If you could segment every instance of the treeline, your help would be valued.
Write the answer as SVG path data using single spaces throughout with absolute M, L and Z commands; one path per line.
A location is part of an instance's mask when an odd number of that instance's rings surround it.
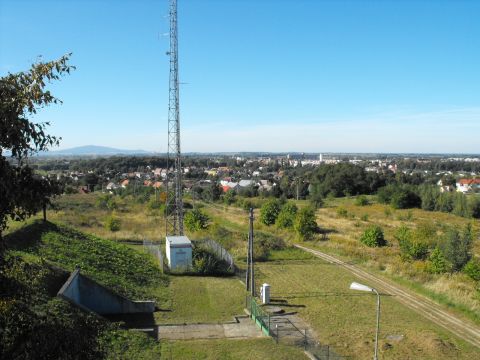
M 403 159 L 396 161 L 396 163 L 399 169 L 406 170 L 428 170 L 436 172 L 443 171 L 462 172 L 480 172 L 480 162 L 469 162 L 461 160 L 455 160 L 443 161 L 439 159 L 434 159 L 424 162 L 420 162 L 415 159 Z
M 103 174 L 111 172 L 122 173 L 126 173 L 138 171 L 144 171 L 147 167 L 154 168 L 167 168 L 167 158 L 156 156 L 114 156 L 110 157 L 89 158 L 69 159 L 58 159 L 40 160 L 35 164 L 31 165 L 35 168 L 46 171 L 65 170 L 86 172 L 94 169 L 97 174 Z M 184 157 L 182 160 L 182 165 L 188 167 L 193 166 L 204 167 L 237 166 L 237 160 L 228 157 L 220 158 L 213 160 L 208 158 L 196 157 Z
M 426 184 L 419 186 L 415 186 L 408 184 L 391 184 L 379 189 L 377 198 L 379 202 L 390 205 L 396 209 L 419 208 L 429 211 L 439 211 L 449 213 L 468 218 L 480 218 L 480 197 L 474 195 L 470 196 L 457 192 L 443 192 L 442 194 L 436 186 Z

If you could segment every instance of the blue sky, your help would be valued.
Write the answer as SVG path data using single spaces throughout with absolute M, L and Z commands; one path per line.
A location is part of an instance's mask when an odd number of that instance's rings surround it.
M 179 48 L 181 88 L 182 151 L 295 151 L 318 152 L 449 152 L 480 153 L 480 1 L 428 1 L 214 0 L 179 0 Z M 65 103 L 42 110 L 35 121 L 51 121 L 50 132 L 63 137 L 61 148 L 91 144 L 166 152 L 169 66 L 165 53 L 168 49 L 168 0 L 0 0 L 0 74 L 24 70 L 41 55 L 47 61 L 73 51 L 71 62 L 78 69 L 50 88 Z

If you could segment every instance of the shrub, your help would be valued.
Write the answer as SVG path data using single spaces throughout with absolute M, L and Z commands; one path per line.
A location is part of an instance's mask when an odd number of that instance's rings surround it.
M 443 253 L 440 249 L 441 248 L 436 247 L 429 257 L 428 271 L 432 273 L 439 274 L 447 272 L 449 269 L 449 265 Z
M 298 213 L 295 220 L 294 224 L 294 228 L 296 232 L 298 237 L 302 240 L 307 240 L 311 239 L 317 230 L 318 226 L 316 222 L 316 218 L 314 209 L 309 207 L 301 209 Z
M 225 204 L 230 205 L 235 202 L 235 193 L 234 191 L 230 189 L 224 194 L 223 199 Z
M 266 261 L 269 255 L 271 250 L 281 250 L 286 248 L 285 242 L 281 238 L 273 236 L 267 233 L 260 232 L 256 232 L 254 240 L 254 259 L 257 261 Z
M 324 199 L 320 192 L 314 192 L 310 194 L 309 200 L 311 205 L 316 209 L 317 209 L 321 208 L 324 204 Z
M 222 260 L 218 258 L 208 250 L 201 246 L 195 246 L 193 249 L 192 254 L 193 270 L 197 273 L 203 275 L 224 275 L 228 273 L 227 269 L 228 265 Z
M 389 207 L 385 207 L 384 212 L 384 213 L 387 218 L 391 216 L 392 214 L 392 212 L 390 208 Z
M 367 222 L 369 219 L 369 215 L 367 214 L 363 214 L 360 218 L 361 220 Z
M 298 209 L 294 202 L 287 202 L 282 208 L 280 212 L 276 221 L 277 226 L 280 228 L 292 228 L 294 224 L 296 214 L 297 214 Z
M 445 258 L 451 263 L 453 271 L 460 271 L 467 263 L 472 257 L 471 250 L 473 237 L 471 225 L 469 223 L 465 228 L 462 234 L 455 228 L 450 228 L 447 233 L 442 244 L 442 248 Z
M 198 209 L 194 209 L 194 210 L 187 212 L 184 217 L 184 224 L 186 228 L 190 231 L 197 231 L 205 229 L 209 228 L 208 227 L 209 217 L 200 210 Z
M 385 246 L 386 244 L 382 228 L 377 225 L 372 225 L 367 228 L 360 238 L 360 241 L 364 244 L 370 247 L 378 247 Z
M 263 204 L 260 210 L 260 221 L 264 224 L 268 226 L 273 225 L 275 222 L 280 212 L 280 205 L 278 201 L 279 200 L 272 199 L 270 200 L 269 200 Z
M 359 196 L 358 196 L 355 201 L 355 205 L 360 206 L 366 206 L 370 204 L 370 203 L 367 197 L 363 195 Z
M 480 197 L 478 196 L 474 196 L 476 197 L 472 197 L 470 202 L 469 205 L 469 209 L 470 213 L 473 218 L 480 219 Z
M 108 217 L 107 218 L 105 222 L 105 228 L 110 231 L 113 232 L 119 231 L 121 226 L 121 222 L 119 218 L 118 218 L 113 214 Z
M 397 231 L 394 237 L 399 241 L 399 245 L 401 252 L 403 258 L 418 260 L 423 260 L 427 258 L 429 248 L 427 243 L 424 242 L 415 235 L 418 235 L 405 226 L 401 226 Z
M 476 281 L 480 281 L 480 259 L 476 258 L 471 258 L 468 262 L 463 269 L 463 272 L 469 276 L 471 278 Z
M 338 207 L 336 212 L 339 217 L 347 218 L 348 216 L 348 212 L 345 208 L 341 207 Z

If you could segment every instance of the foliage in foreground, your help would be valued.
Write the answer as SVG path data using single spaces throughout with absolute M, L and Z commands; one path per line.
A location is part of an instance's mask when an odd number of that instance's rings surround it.
M 151 298 L 149 288 L 162 284 L 167 285 L 168 281 L 150 256 L 136 251 L 124 245 L 82 233 L 71 228 L 50 223 L 44 224 L 40 222 L 35 222 L 6 237 L 7 241 L 12 247 L 17 248 L 38 256 L 67 270 L 72 272 L 78 265 L 84 274 L 91 277 L 102 284 L 125 296 L 146 299 Z
M 37 110 L 52 103 L 61 102 L 45 89 L 46 82 L 60 79 L 62 75 L 75 68 L 68 65 L 70 53 L 55 61 L 34 64 L 29 71 L 6 75 L 0 79 L 0 197 L 0 253 L 3 247 L 2 232 L 7 228 L 7 219 L 23 220 L 34 214 L 50 202 L 49 197 L 60 193 L 60 189 L 54 182 L 35 176 L 33 170 L 23 161 L 29 154 L 47 150 L 52 146 L 58 145 L 59 139 L 44 132 L 49 123 L 41 123 L 30 121 L 28 118 L 36 114 Z M 3 150 L 10 150 L 14 162 L 9 162 Z
M 134 358 L 135 354 L 143 358 L 159 358 L 160 350 L 158 344 L 144 334 L 132 333 L 119 329 L 118 325 L 110 323 L 94 315 L 83 311 L 55 296 L 59 288 L 68 277 L 68 273 L 51 266 L 35 256 L 26 257 L 18 252 L 8 252 L 0 271 L 0 359 L 120 359 Z M 129 353 L 132 357 L 124 356 Z

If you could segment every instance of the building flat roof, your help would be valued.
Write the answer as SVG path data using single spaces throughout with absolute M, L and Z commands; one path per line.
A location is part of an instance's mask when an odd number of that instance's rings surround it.
M 167 236 L 166 239 L 167 243 L 168 241 L 170 245 L 172 247 L 180 247 L 191 246 L 191 242 L 188 238 L 187 236 Z

